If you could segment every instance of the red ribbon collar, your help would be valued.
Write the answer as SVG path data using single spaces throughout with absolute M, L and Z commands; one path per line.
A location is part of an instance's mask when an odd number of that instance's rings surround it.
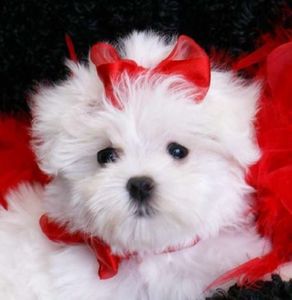
M 93 252 L 95 256 L 99 266 L 98 270 L 98 274 L 100 279 L 108 279 L 114 277 L 118 272 L 119 266 L 122 260 L 131 258 L 137 255 L 136 253 L 130 253 L 123 255 L 117 255 L 113 254 L 109 245 L 108 245 L 98 237 L 93 237 L 86 233 L 78 231 L 73 233 L 70 233 L 65 225 L 61 225 L 50 219 L 46 214 L 41 217 L 39 222 L 42 230 L 45 235 L 52 241 L 56 242 L 60 242 L 71 245 L 78 244 L 86 244 Z M 199 239 L 195 239 L 192 243 L 186 246 L 182 247 L 170 247 L 163 251 L 154 254 L 163 254 L 175 252 L 181 250 L 192 247 L 199 242 Z
M 205 96 L 208 90 L 210 83 L 210 64 L 209 59 L 205 51 L 190 38 L 182 34 L 178 39 L 176 44 L 170 54 L 154 68 L 148 69 L 138 65 L 135 61 L 127 59 L 122 59 L 117 51 L 110 44 L 104 43 L 98 43 L 93 46 L 90 53 L 91 60 L 96 67 L 97 72 L 104 86 L 106 95 L 111 104 L 116 107 L 120 107 L 119 101 L 115 98 L 112 87 L 119 78 L 121 73 L 126 72 L 132 77 L 137 75 L 145 71 L 151 71 L 151 74 L 177 75 L 181 75 L 188 81 L 194 84 L 197 88 L 196 100 L 202 100 Z

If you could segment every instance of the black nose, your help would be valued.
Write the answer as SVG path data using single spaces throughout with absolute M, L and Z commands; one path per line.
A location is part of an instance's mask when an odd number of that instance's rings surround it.
M 141 176 L 139 177 L 133 177 L 128 180 L 127 185 L 126 187 L 132 199 L 142 202 L 148 199 L 152 196 L 154 188 L 154 180 L 149 177 L 145 176 Z

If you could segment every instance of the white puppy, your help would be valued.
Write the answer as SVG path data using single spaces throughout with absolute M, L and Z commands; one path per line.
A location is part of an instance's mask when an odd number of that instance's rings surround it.
M 97 74 L 95 66 L 70 63 L 71 76 L 65 81 L 49 87 L 42 87 L 34 97 L 33 109 L 34 119 L 33 125 L 34 145 L 41 168 L 54 179 L 44 189 L 38 186 L 23 185 L 6 196 L 10 209 L 0 211 L 0 299 L 125 300 L 202 299 L 209 291 L 204 292 L 213 280 L 238 265 L 269 250 L 269 244 L 256 234 L 250 209 L 252 190 L 245 181 L 246 170 L 259 158 L 259 150 L 256 144 L 253 123 L 257 108 L 258 88 L 255 84 L 247 85 L 228 72 L 212 70 L 210 89 L 202 101 L 195 101 L 196 87 L 178 74 L 156 74 L 149 76 L 149 72 L 142 72 L 134 77 L 124 72 L 113 87 L 114 93 L 122 108 L 112 105 L 106 96 L 103 85 Z M 98 264 L 93 253 L 86 244 L 72 245 L 51 242 L 40 229 L 39 220 L 44 213 L 59 224 L 66 224 L 70 232 L 79 231 L 101 239 L 109 245 L 113 253 L 129 256 L 121 261 L 117 274 L 108 279 L 100 279 L 97 274 Z M 123 57 L 131 59 L 144 68 L 153 68 L 169 55 L 176 41 L 168 43 L 161 37 L 152 33 L 133 33 L 118 45 Z

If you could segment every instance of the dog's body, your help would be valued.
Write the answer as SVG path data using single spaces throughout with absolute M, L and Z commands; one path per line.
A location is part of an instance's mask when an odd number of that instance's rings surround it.
M 25 185 L 7 195 L 9 211 L 2 210 L 0 217 L 0 299 L 117 299 L 121 300 L 166 299 L 201 299 L 204 291 L 213 280 L 238 265 L 269 250 L 269 243 L 257 235 L 250 210 L 252 189 L 245 182 L 246 169 L 259 158 L 259 151 L 255 141 L 253 122 L 257 108 L 258 86 L 244 84 L 227 72 L 212 71 L 210 91 L 202 102 L 194 102 L 195 88 L 178 75 L 160 75 L 150 76 L 147 72 L 133 78 L 123 73 L 114 87 L 114 93 L 122 105 L 122 109 L 113 107 L 107 100 L 101 83 L 92 64 L 88 66 L 71 65 L 72 75 L 68 80 L 54 87 L 41 88 L 34 100 L 34 145 L 41 168 L 55 177 L 45 189 Z M 101 238 L 109 244 L 114 253 L 133 252 L 137 254 L 122 261 L 117 275 L 110 279 L 100 280 L 97 275 L 97 263 L 92 252 L 84 245 L 64 245 L 50 242 L 40 230 L 39 219 L 44 212 L 59 222 L 68 224 L 71 231 L 82 231 Z M 134 34 L 122 42 L 121 50 L 125 57 L 135 60 L 141 66 L 150 68 L 155 66 L 168 55 L 174 43 L 166 44 L 164 40 L 150 33 Z M 139 180 L 139 190 L 146 179 L 152 183 L 147 191 L 133 192 L 133 179 Z M 167 252 L 168 247 L 174 247 L 177 251 Z M 189 247 L 194 239 L 199 239 L 198 243 Z

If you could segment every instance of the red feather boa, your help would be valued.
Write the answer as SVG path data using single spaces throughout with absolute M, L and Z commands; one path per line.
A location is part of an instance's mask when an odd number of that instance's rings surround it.
M 22 182 L 35 182 L 46 183 L 48 179 L 39 169 L 36 163 L 34 155 L 30 147 L 30 136 L 29 132 L 30 126 L 30 121 L 26 118 L 23 117 L 19 118 L 8 117 L 2 116 L 0 119 L 0 204 L 7 208 L 7 204 L 5 200 L 5 196 L 7 192 L 15 187 Z
M 277 36 L 273 38 L 268 35 L 264 37 L 264 45 L 253 53 L 241 59 L 233 65 L 235 71 L 244 70 L 252 74 L 255 79 L 262 81 L 263 86 L 259 109 L 255 124 L 257 132 L 257 140 L 262 152 L 261 159 L 250 170 L 247 180 L 255 189 L 254 211 L 257 217 L 257 226 L 259 234 L 271 240 L 273 250 L 265 256 L 256 258 L 247 262 L 225 274 L 212 283 L 211 286 L 218 285 L 237 277 L 239 283 L 244 284 L 255 282 L 263 276 L 276 270 L 281 264 L 292 260 L 292 85 L 291 81 L 292 75 L 292 34 L 287 31 L 279 30 Z

